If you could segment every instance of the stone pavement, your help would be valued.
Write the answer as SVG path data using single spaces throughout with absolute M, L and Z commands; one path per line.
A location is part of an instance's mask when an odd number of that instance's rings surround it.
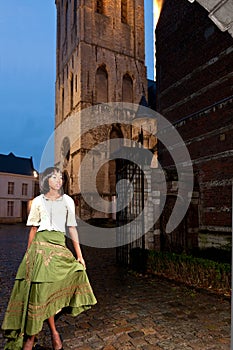
M 159 278 L 135 276 L 120 268 L 115 265 L 115 253 L 113 249 L 98 249 L 83 247 L 89 278 L 99 303 L 91 309 L 75 318 L 62 314 L 57 321 L 57 326 L 63 337 L 64 350 L 89 350 L 93 349 L 114 350 L 140 349 L 145 350 L 230 350 L 230 300 L 210 293 L 197 291 L 164 279 Z M 0 283 L 1 287 L 0 300 L 0 323 L 3 317 L 17 268 L 25 250 L 28 230 L 22 225 L 0 225 Z M 46 321 L 38 339 L 41 349 L 51 349 L 50 336 Z M 0 349 L 3 349 L 4 340 L 0 332 Z

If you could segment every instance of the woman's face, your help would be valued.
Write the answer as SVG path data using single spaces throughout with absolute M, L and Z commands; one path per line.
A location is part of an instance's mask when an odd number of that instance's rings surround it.
M 61 189 L 63 180 L 62 179 L 62 173 L 60 172 L 54 171 L 53 175 L 48 179 L 48 182 L 50 189 L 59 191 Z

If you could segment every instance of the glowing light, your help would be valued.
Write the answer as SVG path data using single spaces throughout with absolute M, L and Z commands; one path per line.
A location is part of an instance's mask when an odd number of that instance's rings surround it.
M 156 37 L 155 32 L 156 28 L 161 12 L 164 1 L 165 0 L 153 0 L 153 33 L 154 37 L 153 37 L 155 45 L 154 48 L 154 80 L 156 80 Z
M 159 18 L 162 8 L 164 0 L 153 0 L 154 2 L 153 10 L 154 20 L 154 28 L 156 28 Z

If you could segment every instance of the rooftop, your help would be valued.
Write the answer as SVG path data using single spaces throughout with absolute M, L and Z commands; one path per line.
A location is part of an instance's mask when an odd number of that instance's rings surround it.
M 0 172 L 25 175 L 32 176 L 33 176 L 33 172 L 35 171 L 33 164 L 32 157 L 28 158 L 26 158 L 15 156 L 12 152 L 7 155 L 3 154 L 0 154 Z

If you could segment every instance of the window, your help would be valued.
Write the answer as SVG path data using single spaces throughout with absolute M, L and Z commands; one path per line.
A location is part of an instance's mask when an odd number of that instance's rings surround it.
M 67 0 L 65 11 L 65 30 L 66 38 L 68 37 L 69 21 L 69 13 L 68 2 Z
M 96 102 L 99 103 L 107 103 L 108 101 L 108 75 L 106 70 L 104 66 L 102 66 L 98 68 L 96 74 Z
M 40 193 L 40 189 L 39 184 L 40 183 L 36 182 L 34 184 L 34 197 L 39 195 Z
M 125 102 L 133 103 L 133 83 L 132 78 L 128 75 L 130 74 L 125 74 L 123 78 L 122 93 L 122 101 Z
M 102 14 L 103 14 L 103 0 L 97 0 L 96 3 L 96 12 Z
M 63 160 L 63 165 L 64 167 L 67 166 L 68 163 L 70 158 L 70 141 L 68 137 L 65 137 L 63 140 L 61 147 L 61 153 Z
M 73 75 L 72 73 L 70 80 L 70 110 L 74 109 L 73 108 L 73 100 L 74 90 L 73 88 L 74 84 L 73 79 Z
M 75 79 L 75 91 L 77 92 L 78 85 L 77 76 L 76 74 Z
M 73 15 L 73 25 L 76 25 L 77 23 L 77 0 L 74 0 L 74 4 Z
M 62 116 L 62 121 L 64 118 L 64 88 L 62 88 L 62 94 L 61 92 L 62 96 L 61 110 Z
M 8 194 L 14 194 L 14 182 L 8 182 Z
M 124 140 L 122 132 L 119 125 L 114 125 L 111 131 L 110 135 L 110 139 L 115 139 L 115 142 L 111 142 L 110 145 L 110 154 L 113 155 L 117 151 L 118 151 L 122 148 Z M 110 160 L 109 163 L 109 168 L 108 172 L 110 185 L 110 192 L 114 194 L 115 196 L 116 192 L 116 168 L 117 170 L 116 164 L 116 160 Z M 113 158 L 117 158 L 114 156 L 113 156 Z
M 7 204 L 7 216 L 14 216 L 14 202 L 12 201 L 8 201 Z
M 121 22 L 123 23 L 127 23 L 127 0 L 121 0 Z
M 22 195 L 27 196 L 28 192 L 28 184 L 24 183 L 22 185 Z

